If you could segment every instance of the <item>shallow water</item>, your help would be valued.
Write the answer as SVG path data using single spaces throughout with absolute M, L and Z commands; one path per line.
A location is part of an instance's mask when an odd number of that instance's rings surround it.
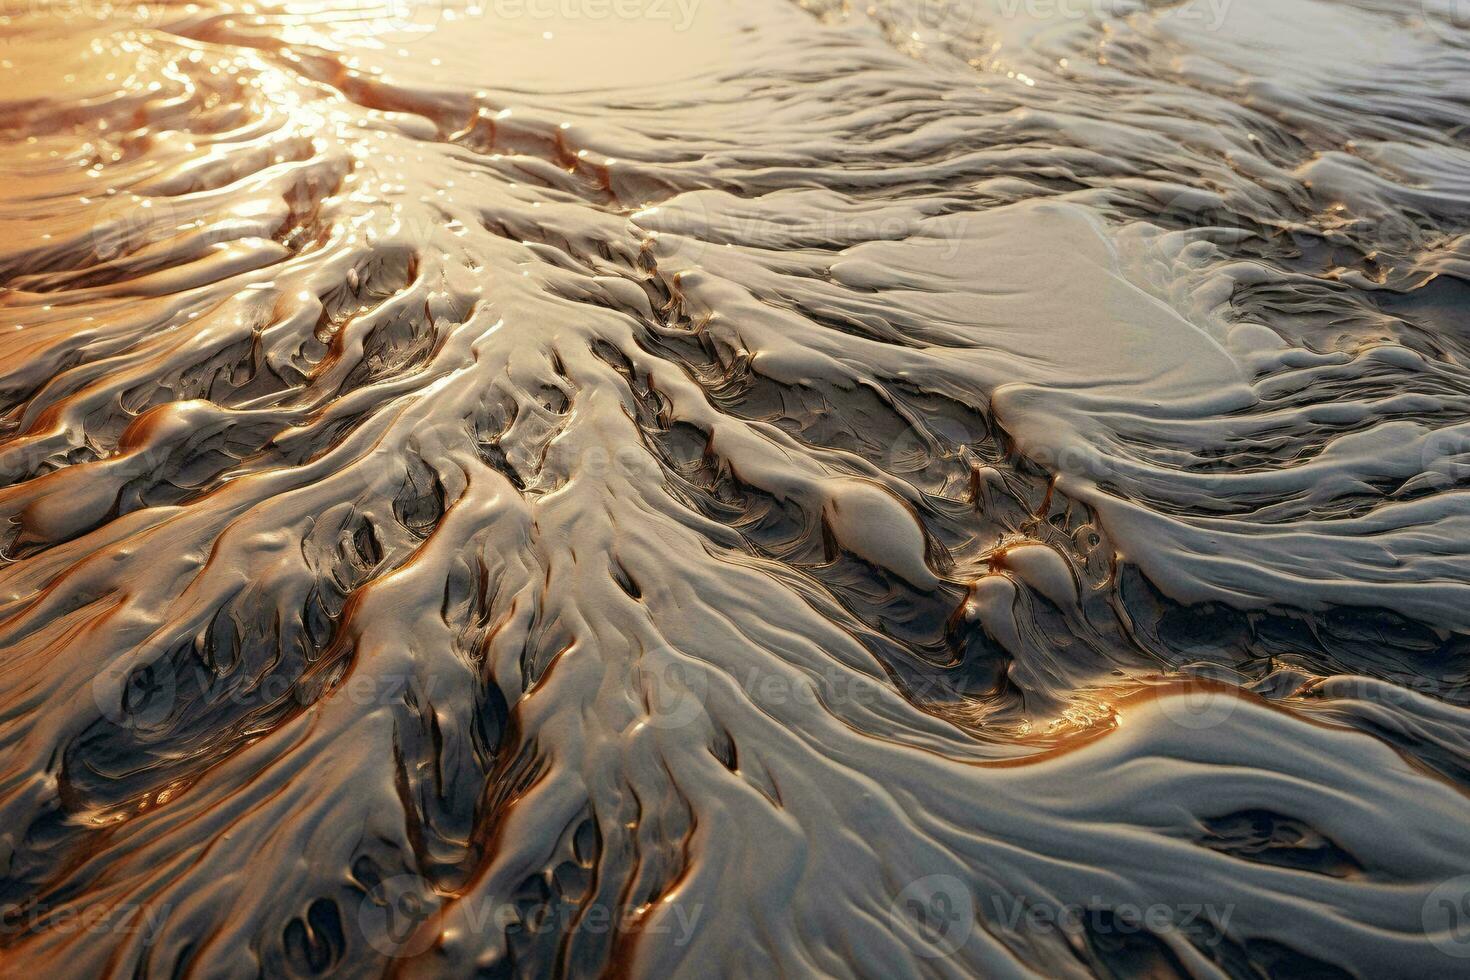
M 1470 965 L 1470 491 L 1470 21 L 1457 3 L 1374 0 L 879 0 L 496 0 L 485 5 L 9 3 L 0 29 L 0 971 L 75 976 L 1455 976 Z

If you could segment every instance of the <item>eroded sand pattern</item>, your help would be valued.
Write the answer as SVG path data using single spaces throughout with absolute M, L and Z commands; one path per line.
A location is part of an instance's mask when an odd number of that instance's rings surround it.
M 1192 0 L 1188 2 L 595 0 L 458 5 L 12 3 L 0 21 L 0 965 L 6 977 L 468 976 L 1215 977 L 1457 976 L 1470 967 L 1470 642 L 1470 20 L 1456 3 L 1379 0 Z

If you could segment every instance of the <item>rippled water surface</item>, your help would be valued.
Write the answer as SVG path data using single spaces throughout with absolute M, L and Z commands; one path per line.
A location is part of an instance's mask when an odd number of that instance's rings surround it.
M 1439 0 L 553 0 L 125 5 L 7 0 L 0 21 L 0 974 L 79 977 L 707 977 L 1464 976 L 1470 963 L 1470 188 L 1470 10 Z

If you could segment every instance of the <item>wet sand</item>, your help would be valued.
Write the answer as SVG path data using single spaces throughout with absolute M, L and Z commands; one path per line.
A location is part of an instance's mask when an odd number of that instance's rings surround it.
M 879 0 L 498 0 L 486 4 L 12 3 L 0 10 L 0 971 L 75 977 L 529 976 L 1133 977 L 1458 976 L 1470 967 L 1470 238 L 1470 21 L 1455 3 L 1372 0 Z

